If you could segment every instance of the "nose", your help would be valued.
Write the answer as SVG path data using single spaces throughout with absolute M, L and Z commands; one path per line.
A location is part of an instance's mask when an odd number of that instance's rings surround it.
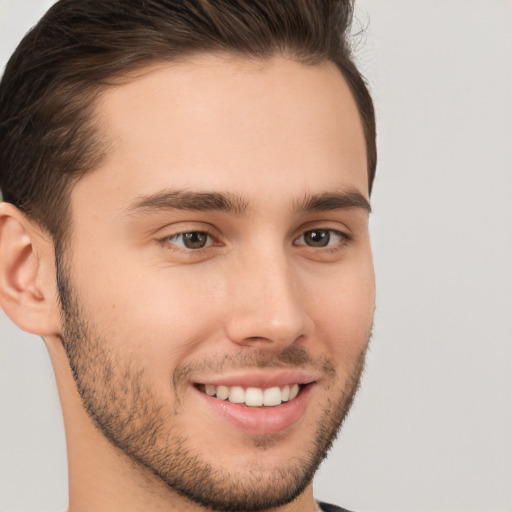
M 287 346 L 308 335 L 312 327 L 312 321 L 306 312 L 304 291 L 292 268 L 283 254 L 269 254 L 265 256 L 254 254 L 242 264 L 235 265 L 230 274 L 230 294 L 228 320 L 226 327 L 228 337 L 233 342 L 242 346 L 253 346 L 281 352 Z

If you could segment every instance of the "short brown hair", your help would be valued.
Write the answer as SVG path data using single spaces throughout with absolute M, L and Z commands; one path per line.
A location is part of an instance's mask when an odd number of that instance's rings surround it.
M 225 52 L 255 58 L 269 58 L 275 55 L 282 55 L 308 65 L 331 61 L 335 63 L 347 81 L 358 107 L 366 137 L 369 191 L 372 186 L 376 165 L 376 135 L 373 103 L 364 80 L 353 62 L 349 42 L 354 0 L 59 0 L 24 38 L 7 64 L 0 86 L 0 187 L 5 201 L 12 203 L 48 230 L 57 243 L 67 231 L 69 194 L 73 183 L 86 173 L 99 165 L 106 152 L 95 126 L 92 114 L 95 98 L 117 77 L 159 61 L 173 60 L 195 53 Z

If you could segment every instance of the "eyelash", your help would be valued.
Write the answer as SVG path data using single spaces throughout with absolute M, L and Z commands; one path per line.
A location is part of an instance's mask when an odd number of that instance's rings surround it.
M 209 231 L 203 230 L 190 230 L 176 233 L 165 237 L 159 240 L 159 241 L 166 249 L 184 254 L 188 254 L 192 253 L 197 254 L 201 254 L 205 252 L 208 248 L 215 244 L 215 240 L 213 235 Z M 210 243 L 203 247 L 195 249 L 185 247 L 172 242 L 172 240 L 189 234 L 201 234 L 206 235 L 209 239 Z
M 172 234 L 157 241 L 166 249 L 184 254 L 194 253 L 199 255 L 207 251 L 209 247 L 215 245 L 215 239 L 212 233 L 206 230 L 191 230 Z M 323 249 L 324 251 L 335 252 L 352 241 L 352 236 L 339 230 L 328 228 L 317 227 L 303 231 L 301 235 L 293 241 L 293 245 L 298 246 L 303 246 L 313 250 L 318 249 Z M 172 241 L 184 236 L 194 234 L 200 234 L 205 235 L 209 238 L 209 243 L 203 247 L 195 248 L 189 248 L 179 245 Z M 324 246 L 312 246 L 305 243 L 298 243 L 298 241 L 304 238 L 307 234 L 315 232 L 325 232 L 329 233 L 328 245 Z M 329 244 L 330 238 L 334 235 L 341 239 L 335 244 Z
M 304 231 L 300 237 L 294 241 L 294 245 L 303 245 L 311 249 L 322 249 L 326 251 L 332 252 L 336 252 L 340 249 L 340 245 L 343 246 L 349 243 L 352 239 L 352 237 L 345 233 L 335 229 L 318 227 Z M 322 246 L 312 246 L 305 243 L 298 243 L 299 240 L 303 239 L 309 233 L 313 233 L 315 232 L 326 232 L 329 234 L 328 245 Z M 339 237 L 340 239 L 337 243 L 333 244 L 329 244 L 333 235 Z

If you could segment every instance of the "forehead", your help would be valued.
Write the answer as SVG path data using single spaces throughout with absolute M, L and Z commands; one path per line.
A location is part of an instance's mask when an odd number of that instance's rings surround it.
M 191 189 L 222 189 L 246 196 L 268 195 L 270 191 L 288 190 L 299 195 L 305 190 L 315 194 L 314 186 L 357 189 L 367 197 L 366 151 L 362 126 L 356 106 L 349 89 L 340 72 L 332 62 L 309 66 L 281 57 L 264 60 L 251 60 L 215 55 L 199 55 L 185 61 L 158 64 L 143 70 L 120 85 L 113 86 L 101 95 L 94 111 L 101 131 L 108 140 L 109 152 L 100 169 L 87 176 L 77 185 L 79 189 L 92 181 L 98 194 L 104 194 L 103 200 L 111 202 L 117 198 L 123 203 L 131 202 L 137 195 L 152 194 L 163 188 Z

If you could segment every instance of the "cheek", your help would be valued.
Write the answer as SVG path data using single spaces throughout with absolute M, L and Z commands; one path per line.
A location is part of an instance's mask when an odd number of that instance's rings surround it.
M 366 264 L 363 260 L 360 265 L 356 265 L 350 269 L 342 269 L 334 275 L 330 281 L 325 285 L 323 293 L 312 294 L 312 313 L 315 323 L 315 327 L 320 338 L 325 339 L 331 353 L 340 360 L 348 362 L 355 361 L 366 347 L 372 329 L 375 297 L 373 268 L 369 260 Z
M 211 293 L 211 285 L 204 279 L 195 279 L 192 272 L 177 272 L 172 269 L 146 269 L 141 267 L 124 273 L 122 260 L 118 260 L 116 267 L 108 269 L 105 265 L 89 279 L 78 279 L 77 288 L 80 301 L 99 334 L 112 351 L 138 361 L 141 366 L 151 368 L 152 376 L 168 379 L 170 372 L 190 353 L 194 350 L 197 344 L 206 339 L 215 331 L 218 321 L 218 310 L 215 293 Z

